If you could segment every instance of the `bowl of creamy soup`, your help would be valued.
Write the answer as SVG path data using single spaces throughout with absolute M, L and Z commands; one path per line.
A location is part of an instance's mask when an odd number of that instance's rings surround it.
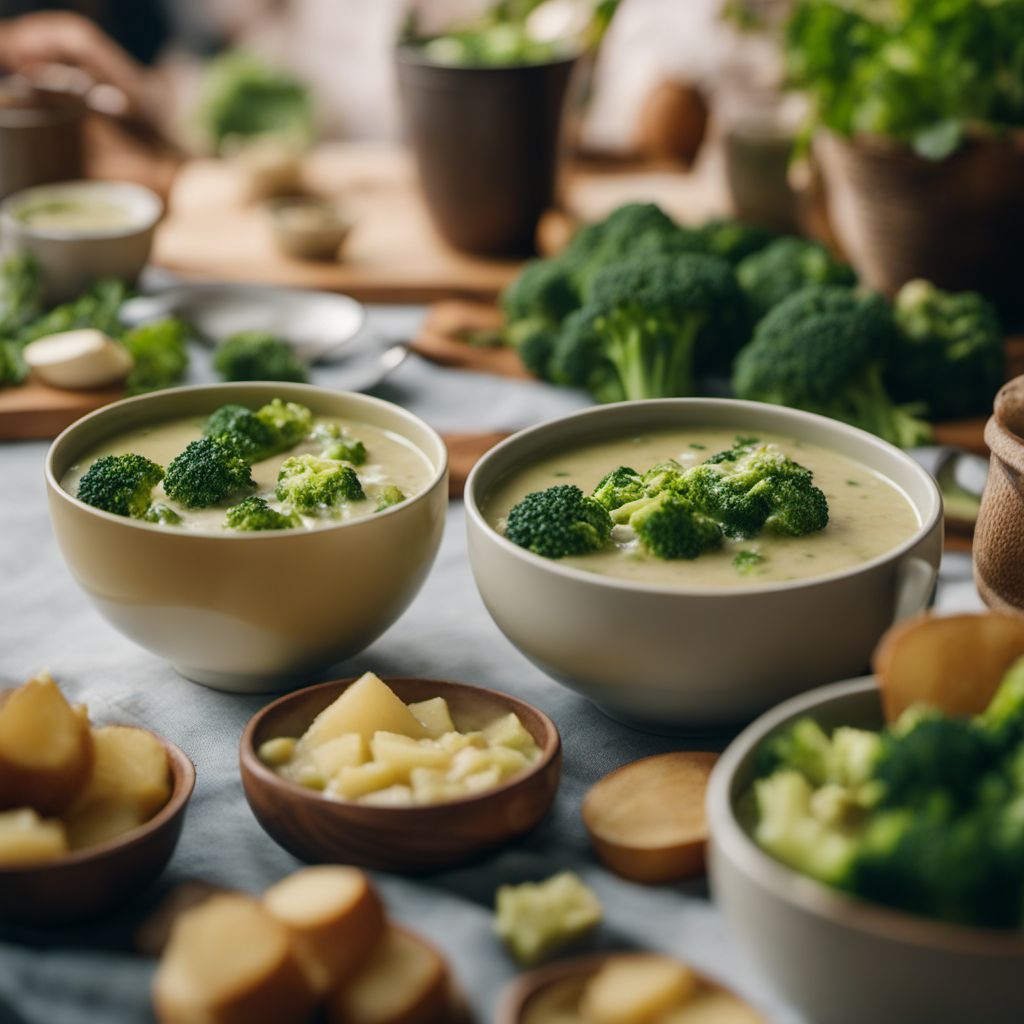
M 933 591 L 943 541 L 940 494 L 931 476 L 899 449 L 848 425 L 800 411 L 734 400 L 686 398 L 602 406 L 521 432 L 494 448 L 475 468 L 465 487 L 469 556 L 478 589 L 495 622 L 522 653 L 553 678 L 587 697 L 619 720 L 658 732 L 736 724 L 813 685 L 862 673 L 878 638 L 895 619 L 923 610 Z
M 282 382 L 258 382 L 173 389 L 114 403 L 77 421 L 52 443 L 45 468 L 50 514 L 58 544 L 73 576 L 103 616 L 126 636 L 170 662 L 187 678 L 228 691 L 261 692 L 310 681 L 308 676 L 364 649 L 399 617 L 423 584 L 440 543 L 447 503 L 447 454 L 443 441 L 428 425 L 399 407 L 371 397 Z
M 100 277 L 113 277 L 132 282 L 137 278 L 149 258 L 154 231 L 163 211 L 163 202 L 153 191 L 129 182 L 76 181 L 36 186 L 15 193 L 0 203 L 0 223 L 4 234 L 17 247 L 33 254 L 38 262 L 48 302 L 63 302 L 75 297 Z

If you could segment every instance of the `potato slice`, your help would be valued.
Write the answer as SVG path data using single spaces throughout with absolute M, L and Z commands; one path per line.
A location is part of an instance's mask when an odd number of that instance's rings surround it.
M 316 997 L 294 951 L 290 931 L 251 897 L 240 894 L 224 894 L 211 897 L 178 918 L 154 980 L 153 997 L 157 1019 L 163 1024 L 277 1024 L 287 1021 L 303 1022 L 315 1007 Z
M 691 1002 L 659 1016 L 654 1024 L 765 1024 L 764 1019 L 745 1003 L 729 992 L 704 992 Z
M 167 803 L 171 792 L 170 770 L 166 748 L 157 736 L 145 729 L 127 726 L 110 725 L 92 729 L 94 761 L 91 777 L 75 806 L 106 803 L 127 806 L 136 811 L 143 821 L 148 820 Z
M 10 693 L 0 706 L 0 810 L 29 806 L 43 816 L 60 814 L 76 799 L 88 782 L 93 758 L 93 745 L 85 709 L 71 708 L 50 675 L 41 674 Z
M 427 731 L 431 738 L 438 739 L 445 734 L 456 732 L 456 727 L 453 722 L 447 702 L 443 697 L 436 697 L 423 701 L 409 704 L 408 709 Z
M 450 979 L 444 960 L 430 945 L 413 933 L 391 926 L 374 950 L 371 959 L 358 975 L 328 1000 L 328 1024 L 441 1024 L 447 1020 L 451 1011 Z
M 330 778 L 337 774 L 342 768 L 360 765 L 366 761 L 366 744 L 362 737 L 355 733 L 348 733 L 331 739 L 310 749 L 308 755 L 310 762 L 324 778 Z
M 340 987 L 360 970 L 383 935 L 386 927 L 383 907 L 367 876 L 361 871 L 350 867 L 324 865 L 302 869 L 283 879 L 265 892 L 263 902 L 265 908 L 288 928 L 293 937 L 297 954 L 314 989 L 321 994 Z
M 360 798 L 360 803 L 380 807 L 412 807 L 415 803 L 413 791 L 410 786 L 396 784 L 387 788 L 369 793 Z
M 430 739 L 418 740 L 402 735 L 382 731 L 376 733 L 371 742 L 372 757 L 375 762 L 392 764 L 398 771 L 409 772 L 416 768 L 444 769 L 449 765 L 450 754 L 435 740 Z
M 354 800 L 373 792 L 408 782 L 408 773 L 400 770 L 394 765 L 382 762 L 370 762 L 359 766 L 342 768 L 334 778 L 328 782 L 324 793 L 333 798 L 343 800 Z
M 52 860 L 67 853 L 69 848 L 63 823 L 58 820 L 41 819 L 33 809 L 26 808 L 0 813 L 0 866 L 27 865 Z
M 377 731 L 385 731 L 419 739 L 427 737 L 429 732 L 413 715 L 409 709 L 382 680 L 372 673 L 366 673 L 318 715 L 300 740 L 300 747 L 308 749 L 319 745 L 330 739 L 349 733 L 359 734 L 368 744 Z
M 511 712 L 485 727 L 483 731 L 488 743 L 494 746 L 507 747 L 530 755 L 537 749 L 537 745 L 532 736 L 526 729 L 516 714 Z
M 643 883 L 660 884 L 696 875 L 703 871 L 707 826 L 705 814 L 705 792 L 708 777 L 718 755 L 705 752 L 676 752 L 641 759 L 610 773 L 593 786 L 587 794 L 582 807 L 583 820 L 597 855 L 613 871 L 622 877 Z
M 621 955 L 609 959 L 587 983 L 580 1005 L 581 1015 L 586 1024 L 650 1024 L 666 1012 L 683 1005 L 695 996 L 699 982 L 691 969 L 671 957 L 652 955 Z
M 944 616 L 925 615 L 890 629 L 883 638 L 874 654 L 873 665 L 881 690 L 886 721 L 893 722 L 910 706 L 920 703 L 933 705 L 948 715 L 965 716 L 979 713 L 986 708 L 1010 665 L 1024 654 L 1024 617 L 993 613 Z

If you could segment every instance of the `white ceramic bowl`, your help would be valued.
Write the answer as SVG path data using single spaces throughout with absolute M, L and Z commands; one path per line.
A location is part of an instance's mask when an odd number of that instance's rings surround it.
M 103 616 L 130 639 L 169 661 L 186 677 L 224 690 L 262 692 L 309 681 L 309 675 L 365 648 L 401 615 L 425 580 L 440 543 L 447 506 L 447 450 L 433 429 L 400 407 L 365 395 L 333 392 L 308 385 L 262 382 L 173 389 L 114 403 L 75 422 L 51 444 L 45 467 L 50 514 L 56 537 L 71 573 Z M 413 443 L 429 459 L 433 473 L 425 488 L 406 502 L 372 516 L 309 531 L 292 530 L 244 533 L 177 530 L 103 512 L 79 501 L 59 485 L 71 464 L 110 436 L 176 417 L 205 415 L 227 402 L 258 407 L 275 397 L 306 404 L 315 414 L 343 417 L 394 432 Z
M 73 299 L 98 278 L 113 277 L 133 283 L 148 260 L 155 229 L 163 211 L 163 201 L 151 190 L 132 182 L 75 181 L 37 186 L 20 191 L 6 198 L 0 206 L 0 224 L 5 240 L 35 256 L 40 269 L 47 301 L 56 303 Z M 61 200 L 81 200 L 106 203 L 127 210 L 128 223 L 105 229 L 57 229 L 31 225 L 20 219 L 17 212 L 38 203 Z
M 473 468 L 465 492 L 470 560 L 480 594 L 496 623 L 517 648 L 547 674 L 597 703 L 613 717 L 657 732 L 744 722 L 784 698 L 827 681 L 863 673 L 876 642 L 896 618 L 920 612 L 931 598 L 942 548 L 942 503 L 935 481 L 905 453 L 867 433 L 830 419 L 776 406 L 725 399 L 665 399 L 597 407 L 518 433 L 493 449 Z M 485 521 L 482 510 L 488 494 L 508 474 L 558 450 L 657 428 L 724 427 L 737 432 L 774 432 L 815 443 L 863 463 L 899 485 L 917 510 L 921 525 L 911 537 L 887 553 L 854 568 L 807 580 L 719 588 L 669 587 L 623 581 L 572 568 L 524 550 L 505 539 Z
M 809 715 L 827 729 L 842 725 L 876 729 L 882 725 L 881 703 L 873 678 L 825 686 L 785 702 L 750 725 L 726 750 L 712 772 L 706 797 L 710 837 L 708 863 L 712 892 L 738 938 L 782 993 L 815 1024 L 1018 1024 L 1024 1017 L 1024 935 L 934 922 L 844 895 L 786 867 L 762 851 L 740 825 L 735 806 L 754 780 L 754 752 L 768 735 L 798 717 Z

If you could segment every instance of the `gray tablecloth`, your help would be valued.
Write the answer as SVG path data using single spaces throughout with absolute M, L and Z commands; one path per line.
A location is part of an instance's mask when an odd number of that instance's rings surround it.
M 637 757 L 679 748 L 681 742 L 642 735 L 609 721 L 588 703 L 551 682 L 521 656 L 495 628 L 476 593 L 466 557 L 462 506 L 453 502 L 437 563 L 421 594 L 403 618 L 362 655 L 323 674 L 325 679 L 363 672 L 433 676 L 475 682 L 517 694 L 545 710 L 559 726 L 565 745 L 565 772 L 554 811 L 531 839 L 477 866 L 420 881 L 380 875 L 377 879 L 393 916 L 430 936 L 446 953 L 482 1024 L 492 1021 L 499 993 L 517 971 L 492 934 L 493 894 L 497 884 L 542 878 L 567 867 L 577 871 L 599 893 L 607 914 L 594 944 L 600 948 L 644 947 L 674 953 L 732 985 L 778 1024 L 799 1024 L 802 1018 L 780 1002 L 735 944 L 701 881 L 657 889 L 624 882 L 595 864 L 581 824 L 578 808 L 584 791 L 602 774 Z M 94 719 L 145 723 L 179 744 L 194 760 L 199 774 L 181 842 L 160 885 L 195 878 L 257 892 L 299 865 L 259 828 L 245 801 L 237 772 L 237 744 L 244 722 L 270 698 L 227 695 L 186 682 L 165 664 L 120 636 L 92 608 L 66 572 L 48 526 L 42 478 L 45 443 L 14 443 L 0 447 L 0 683 L 9 685 L 48 667 L 71 698 L 88 703 Z M 138 907 L 111 921 L 56 935 L 5 937 L 0 944 L 0 1024 L 123 1024 L 151 1019 L 147 992 L 154 964 L 131 954 L 130 936 L 139 914 Z M 412 358 L 374 393 L 412 409 L 442 431 L 519 429 L 584 405 L 583 397 L 540 385 L 445 371 Z M 950 556 L 943 565 L 939 603 L 959 610 L 978 606 L 966 556 Z M 422 313 L 418 309 L 373 309 L 369 328 L 397 336 L 407 334 Z M 339 371 L 317 370 L 315 382 L 330 386 Z M 198 359 L 194 380 L 208 379 L 206 359 Z M 717 741 L 706 737 L 688 745 L 714 747 Z

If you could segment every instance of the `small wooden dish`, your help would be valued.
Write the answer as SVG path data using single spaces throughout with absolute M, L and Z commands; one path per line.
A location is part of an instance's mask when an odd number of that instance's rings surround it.
M 262 827 L 285 849 L 309 862 L 336 862 L 401 873 L 424 874 L 469 862 L 531 831 L 548 812 L 558 788 L 562 757 L 561 740 L 553 721 L 534 707 L 506 694 L 466 684 L 420 678 L 398 677 L 384 680 L 406 704 L 440 696 L 446 699 L 457 726 L 466 730 L 514 711 L 542 751 L 539 760 L 527 770 L 495 789 L 473 796 L 428 806 L 392 808 L 336 801 L 280 777 L 259 760 L 256 751 L 263 742 L 274 737 L 301 735 L 319 712 L 336 699 L 355 679 L 328 682 L 286 695 L 261 710 L 247 724 L 240 742 L 240 766 L 243 785 L 249 804 Z
M 166 748 L 171 776 L 171 794 L 167 803 L 152 819 L 122 836 L 99 845 L 78 850 L 58 859 L 40 864 L 0 868 L 0 924 L 39 926 L 73 923 L 106 912 L 127 901 L 154 881 L 167 864 L 176 846 L 182 829 L 185 810 L 194 788 L 196 777 L 194 765 L 182 750 L 165 738 L 154 733 Z
M 497 1009 L 495 1024 L 522 1024 L 530 1002 L 551 986 L 563 983 L 578 982 L 581 994 L 586 981 L 598 971 L 608 961 L 620 956 L 634 954 L 639 951 L 633 950 L 625 953 L 608 953 L 563 960 L 531 971 L 519 977 L 508 985 L 503 993 Z M 742 1002 L 737 996 L 719 983 L 699 972 L 695 972 L 704 990 L 725 993 Z M 748 1006 L 751 1021 L 763 1021 L 762 1017 Z

